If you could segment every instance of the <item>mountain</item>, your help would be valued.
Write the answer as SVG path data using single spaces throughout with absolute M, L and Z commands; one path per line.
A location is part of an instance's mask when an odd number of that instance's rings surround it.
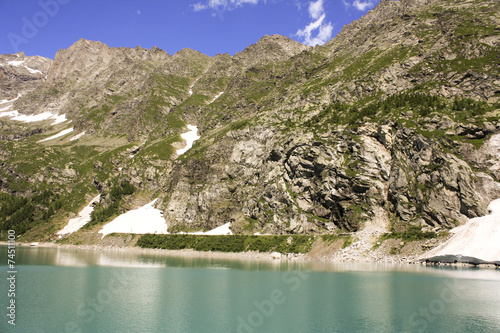
M 86 242 L 96 241 L 94 232 L 113 217 L 156 197 L 171 232 L 207 230 L 230 222 L 233 233 L 326 234 L 352 232 L 370 242 L 385 233 L 412 230 L 435 232 L 447 230 L 473 217 L 486 215 L 488 202 L 500 197 L 499 18 L 498 1 L 426 0 L 383 1 L 365 16 L 342 29 L 338 35 L 323 46 L 309 47 L 282 36 L 265 36 L 238 54 L 210 57 L 188 48 L 171 55 L 157 48 L 111 48 L 103 43 L 81 39 L 68 49 L 58 51 L 54 60 L 18 55 L 0 55 L 0 80 L 5 104 L 0 104 L 1 116 L 14 109 L 24 115 L 36 116 L 49 111 L 69 120 L 55 124 L 50 120 L 25 123 L 0 117 L 2 168 L 0 174 L 2 231 L 17 228 L 27 240 L 53 240 L 57 231 L 98 193 L 102 194 L 91 224 L 71 239 Z M 177 156 L 187 124 L 198 126 L 200 138 L 185 154 Z M 74 133 L 40 142 L 70 128 Z
M 0 98 L 3 100 L 11 100 L 18 96 L 18 94 L 24 94 L 36 88 L 45 78 L 52 63 L 51 59 L 38 56 L 28 57 L 22 51 L 21 53 L 6 55 L 0 55 Z

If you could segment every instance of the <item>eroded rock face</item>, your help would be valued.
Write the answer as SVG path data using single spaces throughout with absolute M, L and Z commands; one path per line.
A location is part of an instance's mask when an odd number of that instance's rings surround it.
M 51 59 L 38 56 L 27 56 L 22 52 L 14 54 L 0 55 L 0 100 L 12 100 L 20 95 L 24 95 L 38 87 L 38 86 L 44 82 L 49 69 L 52 63 Z
M 85 81 L 89 79 L 102 81 L 108 76 L 113 74 L 112 69 L 119 70 L 131 65 L 138 60 L 156 62 L 171 62 L 173 57 L 166 53 L 166 52 L 155 47 L 151 49 L 144 49 L 139 47 L 134 49 L 128 48 L 110 48 L 106 44 L 96 41 L 92 41 L 81 39 L 68 48 L 58 51 L 55 57 L 53 66 L 50 69 L 47 79 L 48 83 L 54 83 L 67 80 L 72 78 L 78 81 Z
M 393 162 L 389 190 L 389 200 L 398 217 L 403 221 L 409 222 L 414 221 L 433 226 L 440 226 L 451 227 L 458 222 L 462 222 L 464 218 L 469 218 L 483 215 L 486 211 L 485 204 L 473 189 L 474 181 L 470 178 L 473 173 L 468 164 L 451 154 L 444 152 L 440 145 L 419 135 L 404 132 L 397 135 L 396 144 L 402 151 L 395 152 L 395 158 Z
M 243 232 L 308 233 L 327 232 L 337 229 L 355 231 L 363 226 L 364 221 L 373 218 L 375 210 L 382 209 L 397 220 L 396 227 L 410 223 L 431 229 L 450 228 L 470 218 L 485 215 L 487 202 L 477 188 L 497 187 L 497 183 L 483 174 L 477 177 L 465 161 L 443 150 L 440 144 L 419 134 L 413 130 L 373 124 L 368 124 L 357 129 L 355 135 L 351 130 L 324 134 L 320 137 L 302 132 L 284 136 L 267 128 L 229 132 L 217 147 L 213 146 L 207 151 L 203 159 L 179 167 L 180 176 L 171 183 L 172 191 L 168 201 L 167 220 L 174 224 L 186 223 L 195 226 L 213 227 L 231 221 L 235 229 Z
M 500 179 L 500 134 L 494 134 L 485 143 L 480 149 L 476 149 L 470 144 L 464 144 L 461 148 L 461 152 L 467 161 L 478 167 L 483 169 L 487 169 L 492 175 L 498 179 Z

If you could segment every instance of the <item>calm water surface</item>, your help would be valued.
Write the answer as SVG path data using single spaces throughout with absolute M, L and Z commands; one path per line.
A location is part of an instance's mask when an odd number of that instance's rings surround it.
M 178 257 L 133 253 L 115 250 L 104 251 L 18 247 L 16 258 L 17 269 L 16 284 L 16 326 L 8 325 L 7 308 L 8 304 L 7 257 L 6 247 L 0 247 L 0 256 L 4 262 L 3 277 L 0 282 L 1 306 L 3 310 L 0 332 L 44 333 L 77 332 L 356 332 L 500 332 L 500 269 L 433 268 L 409 265 L 402 265 L 291 263 L 277 261 L 223 260 Z

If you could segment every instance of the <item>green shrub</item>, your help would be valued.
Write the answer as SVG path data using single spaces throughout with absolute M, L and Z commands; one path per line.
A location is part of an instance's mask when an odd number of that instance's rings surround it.
M 34 227 L 35 224 L 48 220 L 56 211 L 62 208 L 62 204 L 58 197 L 58 195 L 49 190 L 37 193 L 30 198 L 2 193 L 0 193 L 0 230 L 4 231 L 11 230 L 15 230 L 17 235 L 22 234 Z
M 109 191 L 110 203 L 106 208 L 102 203 L 97 204 L 91 214 L 91 220 L 83 228 L 88 228 L 92 226 L 100 223 L 105 222 L 111 217 L 115 215 L 119 214 L 120 204 L 122 200 L 123 196 L 130 195 L 135 192 L 135 187 L 127 181 L 123 181 L 119 184 L 115 184 Z
M 301 235 L 288 235 L 266 236 L 244 235 L 221 235 L 217 236 L 199 235 L 158 235 L 149 234 L 141 236 L 136 245 L 145 248 L 155 248 L 175 250 L 184 249 L 192 249 L 198 251 L 242 252 L 249 251 L 270 252 L 274 251 L 282 253 L 305 253 L 309 251 L 315 238 L 311 236 Z M 291 242 L 288 241 L 291 236 Z
M 434 232 L 423 232 L 419 227 L 411 225 L 407 230 L 399 232 L 395 231 L 385 234 L 380 237 L 380 242 L 389 239 L 401 239 L 405 241 L 416 241 L 426 239 L 431 239 L 437 237 L 437 234 Z

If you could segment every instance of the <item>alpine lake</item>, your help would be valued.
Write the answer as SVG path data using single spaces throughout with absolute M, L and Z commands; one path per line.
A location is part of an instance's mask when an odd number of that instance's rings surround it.
M 418 265 L 393 265 L 350 263 L 335 263 L 270 260 L 205 258 L 194 255 L 174 256 L 156 252 L 144 252 L 132 250 L 94 250 L 70 248 L 16 247 L 14 274 L 7 266 L 7 246 L 1 246 L 0 253 L 5 262 L 0 284 L 2 315 L 0 332 L 45 333 L 88 332 L 295 332 L 500 332 L 500 269 L 467 267 L 433 267 Z

